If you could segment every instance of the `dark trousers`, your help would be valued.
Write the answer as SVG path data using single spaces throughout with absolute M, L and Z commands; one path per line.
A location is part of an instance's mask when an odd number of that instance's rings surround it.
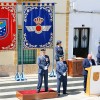
M 84 92 L 86 92 L 86 88 L 87 80 L 87 75 L 84 75 Z
M 44 74 L 38 74 L 38 81 L 37 90 L 40 91 L 42 84 L 43 78 L 44 76 L 44 85 L 45 91 L 48 91 L 48 71 L 44 71 Z
M 60 89 L 61 83 L 62 81 L 63 89 L 63 93 L 66 93 L 67 88 L 66 90 L 67 86 L 67 76 L 62 76 L 61 78 L 57 78 L 57 92 L 60 93 Z
M 97 58 L 97 65 L 100 65 L 100 58 Z

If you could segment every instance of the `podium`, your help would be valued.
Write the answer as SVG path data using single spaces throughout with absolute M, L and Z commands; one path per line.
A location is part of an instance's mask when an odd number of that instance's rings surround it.
M 87 81 L 86 92 L 87 95 L 95 95 L 100 96 L 100 65 L 98 66 L 93 66 L 85 69 L 88 71 Z
M 83 68 L 82 66 L 83 58 L 77 58 L 75 59 L 69 59 L 67 60 L 68 68 L 68 76 L 77 77 L 81 77 L 82 76 Z
M 47 90 L 49 91 L 47 92 L 46 93 L 44 89 L 40 89 L 42 90 L 38 93 L 37 94 L 36 90 L 26 90 L 16 91 L 16 97 L 20 100 L 39 100 L 44 99 L 57 98 L 58 97 L 58 93 L 55 91 L 51 89 Z

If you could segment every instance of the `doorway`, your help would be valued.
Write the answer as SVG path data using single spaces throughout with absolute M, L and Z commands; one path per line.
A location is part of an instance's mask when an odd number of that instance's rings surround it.
M 89 38 L 90 28 L 74 28 L 73 42 L 73 55 L 75 55 L 77 57 L 83 57 L 83 58 L 87 57 L 88 52 L 89 48 Z

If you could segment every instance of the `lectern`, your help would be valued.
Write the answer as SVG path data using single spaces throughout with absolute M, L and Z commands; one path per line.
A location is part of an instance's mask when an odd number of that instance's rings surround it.
M 86 92 L 87 95 L 98 95 L 99 97 L 100 93 L 100 65 L 98 66 L 93 66 L 85 69 L 88 71 L 87 81 Z
M 68 76 L 77 77 L 81 77 L 82 76 L 83 68 L 82 66 L 83 58 L 77 58 L 75 59 L 69 59 L 67 60 L 68 68 Z

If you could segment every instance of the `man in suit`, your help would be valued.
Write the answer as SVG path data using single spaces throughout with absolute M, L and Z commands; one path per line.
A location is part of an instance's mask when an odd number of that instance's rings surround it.
M 61 45 L 62 41 L 58 40 L 56 44 L 55 51 L 56 54 L 55 57 L 56 62 L 59 61 L 59 57 L 64 55 L 63 48 Z
M 57 87 L 58 97 L 60 95 L 60 91 L 61 81 L 63 84 L 63 94 L 68 94 L 66 92 L 67 88 L 66 90 L 67 86 L 67 64 L 65 60 L 64 62 L 64 57 L 62 56 L 60 56 L 60 61 L 57 62 L 56 66 L 57 80 Z
M 38 57 L 37 61 L 38 65 L 38 82 L 37 89 L 37 93 L 39 93 L 42 85 L 43 78 L 44 76 L 44 80 L 45 92 L 49 91 L 48 90 L 48 68 L 50 64 L 49 56 L 47 55 L 46 54 L 46 50 L 45 49 L 41 49 L 41 55 Z
M 96 60 L 92 59 L 92 55 L 90 54 L 88 54 L 87 59 L 86 57 L 83 61 L 83 69 L 84 81 L 84 92 L 86 92 L 86 87 L 87 79 L 88 71 L 84 69 L 87 68 L 88 68 L 92 66 L 92 65 L 96 65 L 95 62 L 95 61 Z

